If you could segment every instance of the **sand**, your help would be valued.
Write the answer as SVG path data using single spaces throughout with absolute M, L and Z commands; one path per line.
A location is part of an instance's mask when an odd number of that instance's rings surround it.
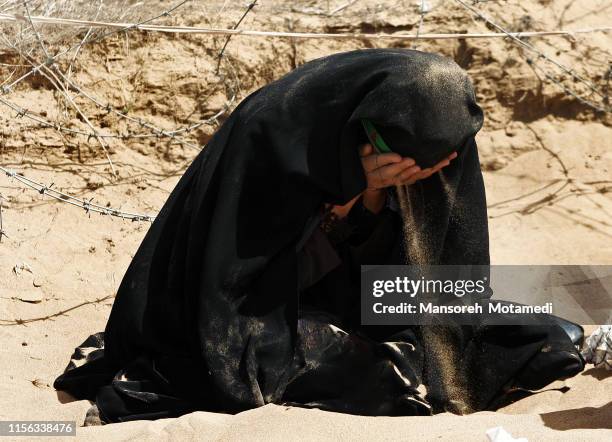
M 478 140 L 489 204 L 492 262 L 496 264 L 612 264 L 612 128 L 607 120 L 596 117 L 552 85 L 539 86 L 537 78 L 510 43 L 483 41 L 420 43 L 419 48 L 440 51 L 460 61 L 473 77 L 487 120 Z M 89 404 L 56 393 L 50 385 L 67 363 L 73 348 L 91 333 L 103 330 L 118 285 L 148 225 L 91 215 L 21 188 L 17 183 L 0 176 L 0 192 L 4 197 L 2 215 L 7 236 L 0 242 L 0 319 L 7 321 L 0 325 L 0 419 L 45 419 L 82 421 Z M 537 440 L 612 440 L 612 372 L 589 369 L 573 378 L 495 412 L 481 412 L 461 417 L 446 413 L 430 417 L 361 417 L 271 405 L 234 416 L 198 412 L 176 419 L 77 429 L 80 440 L 322 440 L 421 440 L 486 441 L 485 430 L 502 424 L 512 435 Z M 156 139 L 113 141 L 109 144 L 119 177 L 111 180 L 106 160 L 94 143 L 71 136 L 63 138 L 1 108 L 0 164 L 24 172 L 27 176 L 60 189 L 121 209 L 154 214 L 161 206 L 195 151 Z M 212 115 L 226 102 L 228 89 L 210 73 L 224 39 L 131 35 L 128 53 L 123 38 L 83 50 L 73 77 L 99 95 L 168 129 Z M 363 0 L 332 18 L 291 12 L 287 5 L 276 11 L 279 2 L 267 2 L 242 24 L 257 29 L 304 29 L 351 32 L 360 30 L 413 31 L 418 19 L 413 2 L 381 2 L 382 8 Z M 238 99 L 303 61 L 340 50 L 379 44 L 375 42 L 268 41 L 234 38 L 227 50 L 239 80 Z M 556 28 L 563 12 L 562 26 L 569 28 L 609 25 L 612 8 L 600 9 L 604 2 L 577 0 L 563 13 L 566 2 L 530 1 L 486 6 L 488 12 L 502 15 L 507 23 L 520 23 L 528 15 L 537 30 Z M 537 44 L 564 62 L 573 64 L 582 74 L 601 82 L 612 41 L 609 35 L 599 34 L 568 39 L 550 39 Z M 487 31 L 458 8 L 444 3 L 425 18 L 424 32 Z M 48 86 L 32 81 L 17 89 L 10 99 L 53 118 L 62 112 Z M 243 5 L 229 5 L 221 18 L 209 13 L 217 2 L 205 2 L 171 18 L 174 22 L 195 25 L 231 25 L 242 13 Z M 95 123 L 119 132 L 126 125 L 83 101 L 83 107 Z M 207 125 L 191 132 L 186 139 L 203 145 L 215 128 Z M 46 317 L 53 318 L 8 326 L 11 320 Z M 75 117 L 68 123 L 83 129 L 83 124 Z M 86 301 L 91 302 L 61 315 L 56 315 Z M 298 6 L 313 6 L 317 2 L 299 2 Z

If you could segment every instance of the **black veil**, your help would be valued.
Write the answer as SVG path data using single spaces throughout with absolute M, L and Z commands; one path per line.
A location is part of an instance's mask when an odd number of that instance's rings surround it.
M 356 146 L 365 140 L 360 118 L 367 118 L 377 125 L 398 153 L 414 157 L 420 165 L 429 166 L 456 149 L 460 155 L 442 172 L 409 188 L 414 227 L 427 242 L 427 264 L 489 264 L 486 200 L 474 137 L 484 121 L 467 76 L 453 61 L 437 55 L 402 49 L 370 49 L 337 54 L 311 61 L 248 96 L 235 110 L 185 172 L 144 239 L 123 278 L 104 334 L 92 335 L 72 357 L 86 362 L 77 368 L 73 362 L 54 385 L 78 398 L 94 399 L 106 421 L 175 416 L 191 410 L 236 412 L 274 402 L 290 401 L 333 410 L 365 414 L 411 414 L 431 412 L 429 405 L 415 389 L 425 379 L 426 365 L 417 330 L 362 330 L 354 334 L 336 331 L 330 318 L 302 312 L 298 287 L 298 245 L 323 204 L 344 204 L 364 190 L 366 183 Z M 515 361 L 481 381 L 486 390 L 476 407 L 484 409 L 554 335 L 565 353 L 571 353 L 573 345 L 553 330 L 527 334 L 509 344 L 501 333 L 484 357 L 472 336 L 478 333 L 457 331 L 471 366 L 479 366 L 512 347 Z M 345 293 L 354 288 L 330 276 L 318 287 L 337 298 L 338 309 L 350 309 L 354 299 Z M 410 253 L 370 247 L 379 264 L 403 264 Z M 556 371 L 543 374 L 537 385 L 583 369 L 578 355 Z M 390 335 L 398 344 L 388 345 Z M 389 221 L 398 233 L 397 221 Z

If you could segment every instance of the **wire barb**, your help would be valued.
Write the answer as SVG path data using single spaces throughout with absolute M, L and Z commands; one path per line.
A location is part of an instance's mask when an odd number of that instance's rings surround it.
M 328 33 L 268 31 L 218 28 L 180 26 L 147 25 L 140 23 L 137 30 L 151 32 L 220 35 L 235 35 L 255 37 L 267 37 L 313 39 L 354 39 L 358 40 L 365 39 L 414 40 L 418 38 L 413 34 L 361 33 Z M 578 34 L 586 34 L 612 31 L 612 26 L 601 26 L 588 28 L 569 30 L 560 29 L 544 31 L 505 32 L 465 33 L 431 33 L 418 35 L 419 40 L 458 39 L 476 38 L 480 39 L 516 37 L 517 38 L 555 36 L 572 36 Z M 69 19 L 57 17 L 32 17 L 33 21 L 48 24 L 79 27 L 85 26 L 100 27 L 105 27 L 114 29 L 113 33 L 125 32 L 133 28 L 133 24 Z M 15 21 L 14 15 L 0 13 L 0 21 Z M 75 48 L 70 48 L 53 57 L 54 59 Z
M 583 84 L 594 93 L 599 96 L 605 101 L 607 96 L 599 90 L 594 84 L 559 62 L 548 56 L 531 44 L 520 38 L 526 37 L 528 33 L 513 33 L 508 31 L 489 17 L 476 8 L 468 4 L 463 0 L 454 0 L 464 8 L 507 36 L 516 44 L 524 48 L 537 55 L 537 59 L 543 60 L 553 65 L 572 77 L 575 81 Z M 546 74 L 547 77 L 566 92 L 574 97 L 579 99 L 580 102 L 597 111 L 610 112 L 610 108 L 604 107 L 585 98 L 579 97 L 577 93 L 573 92 L 568 92 L 570 89 L 563 85 L 548 74 Z M 531 65 L 535 67 L 535 61 L 532 61 Z
M 0 194 L 0 243 L 2 242 L 2 238 L 5 237 L 9 240 L 9 238 L 5 231 L 3 227 L 3 202 L 4 198 L 2 194 Z
M 100 206 L 92 202 L 93 198 L 87 200 L 78 198 L 67 194 L 52 188 L 53 184 L 47 186 L 21 175 L 14 171 L 0 166 L 0 172 L 2 172 L 8 177 L 17 181 L 25 186 L 35 190 L 42 195 L 48 196 L 56 200 L 84 209 L 85 214 L 96 213 L 133 221 L 150 222 L 154 222 L 155 216 L 134 213 L 123 211 L 109 207 Z
M 232 36 L 232 34 L 229 34 L 226 39 L 224 44 L 218 56 L 217 65 L 215 71 L 217 75 L 219 72 L 221 61 L 223 57 L 225 50 L 229 43 Z M 246 10 L 234 26 L 232 30 L 236 30 L 245 18 L 250 11 L 256 6 L 257 0 L 255 0 L 249 3 Z

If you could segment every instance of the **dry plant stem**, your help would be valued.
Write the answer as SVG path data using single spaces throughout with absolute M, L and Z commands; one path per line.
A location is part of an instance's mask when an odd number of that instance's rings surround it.
M 527 129 L 532 133 L 540 145 L 542 149 L 548 153 L 557 161 L 561 168 L 562 173 L 568 181 L 573 181 L 569 176 L 569 170 L 563 161 L 558 154 L 546 146 L 543 140 L 539 134 L 530 124 L 526 124 Z
M 534 136 L 542 149 L 548 153 L 559 165 L 564 178 L 557 180 L 549 185 L 545 186 L 545 188 L 549 187 L 555 184 L 561 184 L 557 189 L 534 202 L 527 204 L 519 209 L 514 209 L 496 216 L 495 218 L 507 215 L 513 213 L 518 213 L 524 215 L 533 213 L 554 201 L 558 201 L 574 193 L 578 188 L 574 185 L 574 181 L 569 175 L 569 170 L 559 155 L 547 146 L 534 128 L 527 124 L 526 127 Z M 498 207 L 506 203 L 520 199 L 516 198 L 499 203 L 490 207 Z M 560 193 L 568 187 L 569 192 L 564 194 Z M 528 197 L 531 193 L 526 195 Z

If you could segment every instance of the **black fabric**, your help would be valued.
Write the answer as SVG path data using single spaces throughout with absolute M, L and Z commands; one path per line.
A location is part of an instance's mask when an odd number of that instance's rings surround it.
M 373 49 L 336 54 L 306 64 L 250 95 L 239 105 L 184 174 L 148 232 L 123 278 L 95 361 L 68 370 L 55 381 L 55 388 L 95 401 L 104 419 L 111 422 L 174 416 L 192 410 L 236 412 L 274 402 L 288 402 L 359 414 L 427 414 L 445 408 L 451 400 L 435 388 L 439 372 L 423 342 L 424 328 L 360 327 L 357 315 L 359 264 L 401 264 L 408 262 L 485 265 L 489 263 L 486 201 L 474 135 L 482 125 L 482 114 L 466 74 L 451 60 L 432 54 L 406 50 Z M 321 278 L 313 278 L 300 294 L 299 264 L 301 247 L 308 239 L 325 204 L 344 204 L 365 189 L 365 179 L 357 148 L 366 137 L 358 119 L 367 118 L 390 134 L 397 152 L 411 155 L 424 167 L 457 149 L 459 156 L 444 171 L 409 187 L 410 215 L 403 222 L 396 212 L 386 208 L 366 230 L 372 231 L 366 241 L 344 242 L 335 248 L 342 262 Z M 457 363 L 458 371 L 476 371 L 480 392 L 471 409 L 483 409 L 510 384 L 543 385 L 552 379 L 571 375 L 583 368 L 572 344 L 555 324 L 538 329 L 493 327 L 484 323 L 469 327 L 450 327 L 445 333 L 464 357 Z M 402 223 L 419 241 L 403 246 Z M 429 385 L 428 397 L 422 397 L 416 389 L 421 382 Z M 542 353 L 552 343 L 555 351 Z

